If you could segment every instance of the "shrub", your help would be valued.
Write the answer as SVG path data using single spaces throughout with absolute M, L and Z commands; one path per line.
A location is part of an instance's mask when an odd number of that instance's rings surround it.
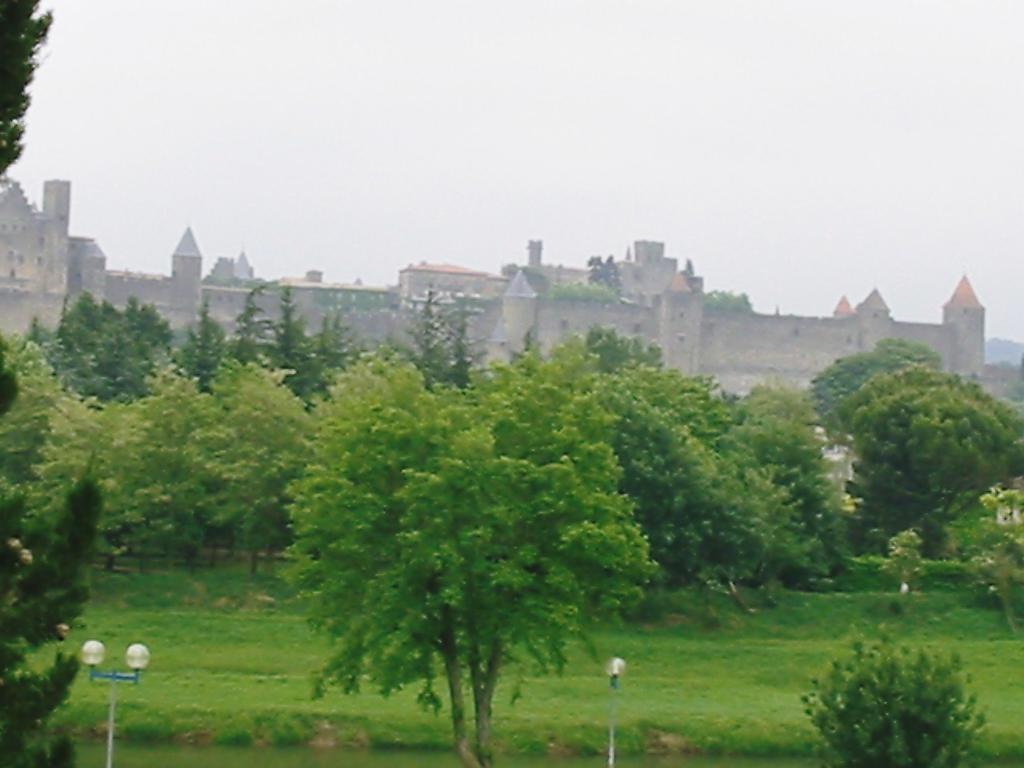
M 803 698 L 807 713 L 821 738 L 823 765 L 827 768 L 955 768 L 965 761 L 983 724 L 983 717 L 976 712 L 976 701 L 965 689 L 966 680 L 958 657 L 943 657 L 923 650 L 896 649 L 888 641 L 868 647 L 858 642 L 854 645 L 852 658 L 834 661 L 823 681 L 814 681 L 812 692 Z

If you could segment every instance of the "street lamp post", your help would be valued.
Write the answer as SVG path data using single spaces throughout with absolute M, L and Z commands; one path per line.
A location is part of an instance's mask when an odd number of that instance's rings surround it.
M 614 768 L 615 762 L 615 727 L 617 696 L 621 677 L 625 670 L 626 664 L 622 658 L 614 657 L 607 664 L 606 671 L 609 677 L 610 691 L 609 718 L 609 733 L 608 764 L 609 768 Z
M 103 662 L 106 649 L 102 642 L 95 640 L 88 640 L 83 645 L 81 651 L 82 661 L 90 667 L 90 680 L 107 680 L 111 683 L 108 715 L 106 768 L 112 768 L 117 683 L 122 682 L 140 683 L 141 673 L 149 664 L 150 653 L 147 647 L 139 642 L 128 646 L 125 656 L 126 665 L 133 671 L 129 673 L 114 671 L 107 672 L 97 671 L 96 667 Z

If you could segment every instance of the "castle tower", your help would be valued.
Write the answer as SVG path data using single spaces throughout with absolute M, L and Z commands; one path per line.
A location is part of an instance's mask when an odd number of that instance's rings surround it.
M 503 335 L 509 356 L 524 349 L 528 335 L 535 333 L 537 313 L 537 294 L 529 283 L 524 272 L 520 269 L 509 284 L 503 297 L 499 323 L 501 327 L 499 338 Z
M 534 268 L 542 267 L 543 241 L 542 240 L 528 240 L 528 266 Z
M 881 340 L 891 337 L 893 323 L 889 307 L 876 287 L 869 294 L 856 308 L 855 313 L 859 328 L 859 349 L 863 351 L 871 351 Z
M 198 312 L 200 304 L 202 268 L 202 256 L 191 228 L 187 227 L 172 255 L 172 299 L 171 304 L 181 312 L 182 316 L 179 321 L 184 320 L 183 324 L 190 324 Z
M 699 278 L 678 271 L 672 279 L 668 289 L 659 296 L 655 306 L 658 314 L 658 343 L 661 348 L 666 366 L 693 375 L 700 371 L 700 352 L 703 318 L 703 290 Z
M 950 364 L 951 371 L 959 374 L 976 376 L 982 373 L 984 365 L 985 329 L 985 310 L 978 298 L 966 274 L 959 283 L 950 299 L 943 307 L 943 325 L 949 328 L 953 337 Z
M 71 186 L 69 181 L 59 180 L 49 180 L 44 183 L 43 213 L 46 217 L 56 222 L 58 232 L 64 236 L 68 236 L 70 215 Z

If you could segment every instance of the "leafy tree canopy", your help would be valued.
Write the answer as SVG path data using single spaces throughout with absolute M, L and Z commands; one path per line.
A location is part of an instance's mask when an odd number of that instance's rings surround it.
M 966 764 L 984 720 L 978 713 L 975 698 L 966 692 L 966 681 L 959 658 L 947 657 L 924 650 L 897 649 L 887 642 L 871 646 L 855 643 L 852 657 L 835 661 L 825 676 L 814 684 L 814 691 L 804 699 L 807 713 L 821 738 L 821 752 L 825 768 L 956 768 Z
M 857 542 L 862 549 L 880 551 L 890 536 L 913 527 L 921 533 L 925 554 L 933 557 L 942 551 L 946 526 L 967 502 L 972 504 L 985 489 L 1023 473 L 1024 457 L 1021 440 L 1024 424 L 1010 407 L 986 394 L 975 384 L 919 366 L 895 373 L 872 378 L 843 407 L 854 441 L 856 477 L 849 490 L 860 501 L 853 521 Z
M 635 337 L 620 336 L 614 329 L 598 326 L 592 326 L 585 337 L 586 351 L 596 357 L 598 364 L 598 370 L 602 373 L 613 373 L 627 366 L 644 365 L 657 368 L 662 366 L 662 356 L 660 348 L 654 344 L 649 344 Z
M 426 388 L 421 374 L 411 367 L 377 360 L 366 362 L 343 374 L 323 412 L 312 463 L 295 490 L 298 577 L 310 595 L 316 623 L 337 639 L 337 649 L 324 668 L 324 680 L 353 691 L 367 678 L 385 692 L 419 681 L 422 704 L 440 706 L 435 684 L 440 677 L 448 689 L 456 751 L 466 767 L 490 765 L 491 703 L 501 670 L 525 657 L 545 667 L 562 667 L 567 641 L 581 633 L 589 616 L 614 612 L 637 597 L 648 568 L 646 543 L 632 521 L 628 502 L 617 493 L 618 466 L 608 444 L 610 420 L 592 392 L 586 356 L 565 352 L 546 362 L 529 353 L 472 389 Z M 472 701 L 474 726 L 470 734 L 466 700 Z
M 753 313 L 753 307 L 748 295 L 744 293 L 737 293 L 726 291 L 716 290 L 704 294 L 704 308 L 708 310 L 741 313 Z
M 900 339 L 886 339 L 879 342 L 871 352 L 858 353 L 838 360 L 817 376 L 812 383 L 812 391 L 816 406 L 823 419 L 831 423 L 841 416 L 840 407 L 845 400 L 856 392 L 873 376 L 898 371 L 912 366 L 919 365 L 937 370 L 941 368 L 941 359 L 936 351 L 925 345 Z

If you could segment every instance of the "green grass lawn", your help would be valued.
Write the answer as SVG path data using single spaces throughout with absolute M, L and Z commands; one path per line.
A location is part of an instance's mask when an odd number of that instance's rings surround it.
M 781 594 L 774 605 L 746 615 L 730 602 L 679 595 L 660 621 L 595 630 L 592 653 L 577 647 L 563 676 L 539 677 L 529 668 L 508 671 L 495 703 L 496 739 L 508 752 L 594 753 L 604 748 L 609 701 L 604 659 L 620 654 L 629 664 L 619 699 L 620 742 L 624 752 L 698 750 L 703 752 L 760 755 L 803 755 L 811 752 L 814 739 L 799 701 L 813 677 L 857 638 L 873 639 L 883 632 L 901 642 L 957 651 L 962 657 L 989 722 L 982 747 L 989 756 L 1024 757 L 1024 734 L 1018 714 L 1024 710 L 1024 645 L 1010 635 L 1000 613 L 967 594 L 938 592 L 904 597 L 876 594 Z M 264 575 L 252 581 L 243 571 L 221 568 L 190 575 L 183 573 L 94 575 L 94 598 L 71 642 L 97 637 L 108 645 L 108 660 L 120 663 L 125 645 L 136 640 L 148 643 L 154 657 L 141 685 L 119 687 L 119 737 L 131 740 L 171 740 L 226 744 L 298 744 L 313 740 L 350 746 L 448 748 L 448 721 L 416 707 L 414 689 L 384 698 L 369 690 L 352 697 L 331 690 L 323 700 L 311 699 L 311 676 L 328 653 L 328 641 L 307 629 L 300 604 L 280 581 Z M 105 722 L 108 687 L 81 675 L 57 723 L 80 733 L 100 733 Z M 513 704 L 510 699 L 517 685 L 523 695 Z

